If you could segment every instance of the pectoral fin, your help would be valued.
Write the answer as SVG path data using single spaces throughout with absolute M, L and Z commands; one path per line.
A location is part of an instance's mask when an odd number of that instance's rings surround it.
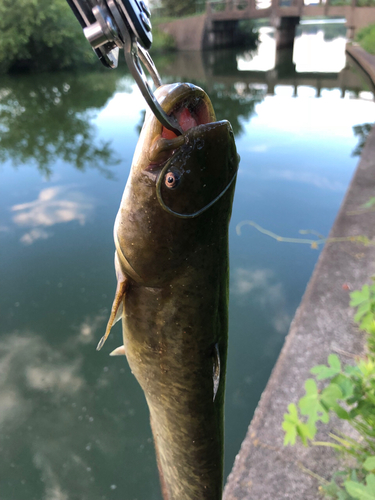
M 110 356 L 118 356 L 125 355 L 125 349 L 124 345 L 122 345 L 117 348 L 110 353 Z
M 121 270 L 116 251 L 115 256 L 115 266 L 117 277 L 117 286 L 114 300 L 111 311 L 110 317 L 107 324 L 106 330 L 104 335 L 99 342 L 96 349 L 99 351 L 103 346 L 110 333 L 112 326 L 121 318 L 123 311 L 123 300 L 125 296 L 129 283 L 128 278 L 123 274 Z

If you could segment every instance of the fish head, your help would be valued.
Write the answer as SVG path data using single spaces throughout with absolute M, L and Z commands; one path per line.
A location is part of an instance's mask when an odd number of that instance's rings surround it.
M 233 132 L 228 121 L 216 121 L 214 110 L 206 93 L 198 87 L 191 84 L 173 84 L 159 87 L 155 94 L 164 111 L 177 119 L 184 133 L 179 136 L 164 128 L 151 112 L 147 112 L 135 153 L 130 173 L 116 220 L 114 232 L 117 253 L 122 271 L 134 281 L 147 286 L 161 286 L 179 272 L 183 265 L 193 265 L 194 254 L 198 255 L 197 249 L 226 234 L 230 213 L 239 158 L 236 151 Z

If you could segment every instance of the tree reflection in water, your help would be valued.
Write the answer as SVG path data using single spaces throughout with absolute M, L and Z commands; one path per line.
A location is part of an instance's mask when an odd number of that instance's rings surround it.
M 352 152 L 352 156 L 360 156 L 362 153 L 363 148 L 366 142 L 368 136 L 372 128 L 375 124 L 373 123 L 364 123 L 366 124 L 357 125 L 353 127 L 353 131 L 355 136 L 357 136 L 358 140 L 358 143 L 356 147 Z
M 20 78 L 3 78 L 0 89 L 0 162 L 11 161 L 14 166 L 22 164 L 35 164 L 40 172 L 48 179 L 52 173 L 54 164 L 60 159 L 83 171 L 88 167 L 95 168 L 108 178 L 113 176 L 111 167 L 119 163 L 111 147 L 110 141 L 97 140 L 95 127 L 92 123 L 92 119 L 99 109 L 103 108 L 116 90 L 119 75 L 112 72 L 94 72 L 76 75 L 63 73 L 31 75 Z
M 187 81 L 203 88 L 209 96 L 214 108 L 217 120 L 227 119 L 231 124 L 235 135 L 239 136 L 244 130 L 243 125 L 255 112 L 255 106 L 265 98 L 265 90 L 258 85 L 250 85 L 243 81 L 243 75 L 237 68 L 237 57 L 243 52 L 237 53 L 235 50 L 223 50 L 200 52 L 180 52 L 175 60 L 160 61 L 158 68 L 164 83 L 172 83 L 178 81 Z
M 246 84 L 236 83 L 229 86 L 218 83 L 214 86 L 210 92 L 210 97 L 215 110 L 216 116 L 218 120 L 225 119 L 231 123 L 235 136 L 239 136 L 244 132 L 243 123 L 246 123 L 255 112 L 255 106 L 263 100 L 264 94 L 262 90 L 249 88 Z
M 241 83 L 229 85 L 216 84 L 208 90 L 204 81 L 191 80 L 190 82 L 204 89 L 209 96 L 214 108 L 217 120 L 227 120 L 231 123 L 234 134 L 238 137 L 244 131 L 242 123 L 248 121 L 255 111 L 255 105 L 263 100 L 264 96 L 263 92 L 257 89 L 244 88 Z M 136 129 L 140 134 L 145 118 L 145 111 L 142 111 Z

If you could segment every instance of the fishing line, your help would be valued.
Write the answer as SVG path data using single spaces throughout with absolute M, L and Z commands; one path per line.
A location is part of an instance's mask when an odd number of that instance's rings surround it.
M 171 162 L 175 158 L 172 156 L 167 162 L 163 168 L 160 174 L 156 184 L 156 192 L 157 198 L 162 208 L 167 212 L 175 216 L 180 218 L 187 219 L 194 218 L 200 215 L 208 209 L 218 201 L 226 192 L 232 184 L 236 177 L 238 171 L 239 163 L 232 178 L 227 185 L 224 190 L 207 205 L 201 209 L 191 214 L 183 214 L 176 212 L 167 206 L 162 198 L 161 189 L 162 182 L 164 178 L 165 174 L 169 167 Z

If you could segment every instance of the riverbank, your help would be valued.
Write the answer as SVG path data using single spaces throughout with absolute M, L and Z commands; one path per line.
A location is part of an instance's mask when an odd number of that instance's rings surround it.
M 363 353 L 364 337 L 358 330 L 353 321 L 354 311 L 349 306 L 349 291 L 361 288 L 375 272 L 375 247 L 362 245 L 354 242 L 326 243 L 292 323 L 283 348 L 259 403 L 226 485 L 223 500 L 316 500 L 319 496 L 319 476 L 330 481 L 333 472 L 338 466 L 337 456 L 332 449 L 320 447 L 305 448 L 301 445 L 283 447 L 284 434 L 281 425 L 289 403 L 297 401 L 304 393 L 304 382 L 310 375 L 310 369 L 317 364 L 325 364 L 329 354 L 337 353 L 344 362 L 350 362 L 353 356 Z M 365 235 L 374 240 L 375 212 L 352 214 L 375 194 L 375 127 L 369 135 L 358 166 L 329 236 L 333 238 Z M 348 46 L 347 51 L 375 82 L 375 58 L 364 52 L 360 47 Z M 317 436 L 317 440 L 324 439 L 332 430 L 345 432 L 342 422 L 332 419 Z
M 371 81 L 375 89 L 375 55 L 370 54 L 363 49 L 359 45 L 347 44 L 346 49 L 346 53 L 355 60 L 355 61 L 363 70 L 367 74 Z

